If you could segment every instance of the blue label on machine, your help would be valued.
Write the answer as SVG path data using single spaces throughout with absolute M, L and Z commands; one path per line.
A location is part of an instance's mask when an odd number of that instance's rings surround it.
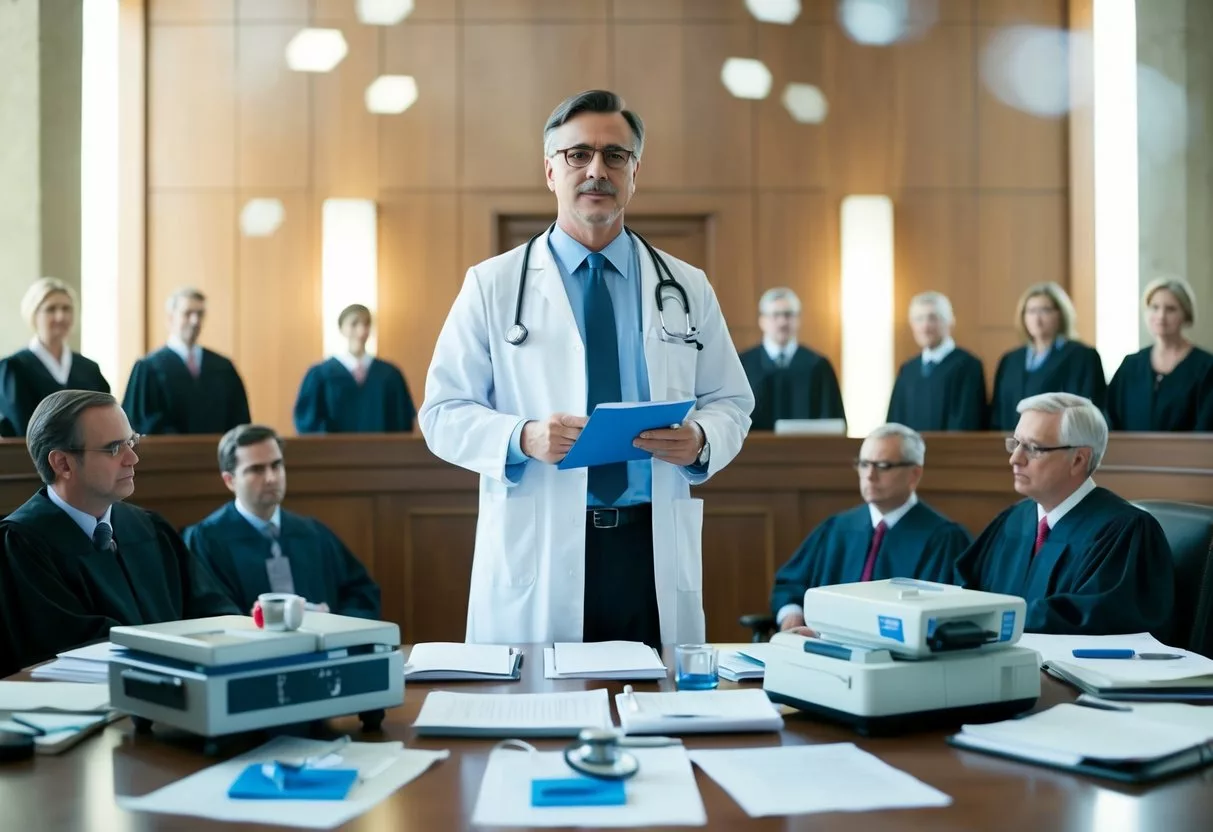
M 937 625 L 937 620 L 934 618 L 929 618 L 927 625 L 927 638 L 931 637 L 934 633 L 936 629 Z
M 1015 627 L 1015 611 L 1005 611 L 1002 616 L 1002 620 L 1000 637 L 1000 641 L 1010 641 L 1014 633 Z
M 878 624 L 880 635 L 883 637 L 895 640 L 902 643 L 905 642 L 902 619 L 889 616 L 878 616 Z

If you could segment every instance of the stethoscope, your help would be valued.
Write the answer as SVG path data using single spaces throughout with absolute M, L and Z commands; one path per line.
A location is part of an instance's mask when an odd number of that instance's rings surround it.
M 699 329 L 692 324 L 688 294 L 675 278 L 667 263 L 643 237 L 629 229 L 625 228 L 626 233 L 643 244 L 657 270 L 656 303 L 662 332 L 668 340 L 680 340 L 685 343 L 695 345 L 698 350 L 703 350 L 703 345 L 698 341 Z M 527 339 L 529 332 L 521 320 L 521 316 L 531 249 L 536 240 L 554 228 L 555 223 L 546 230 L 531 237 L 526 244 L 522 259 L 513 325 L 506 331 L 505 341 L 514 346 L 521 346 Z M 681 304 L 685 319 L 685 330 L 681 333 L 671 332 L 666 325 L 664 303 L 666 296 Z M 668 288 L 678 294 L 663 296 Z
M 563 758 L 568 766 L 579 773 L 598 780 L 626 780 L 637 774 L 641 765 L 636 756 L 624 749 L 629 748 L 655 748 L 681 745 L 681 740 L 672 737 L 652 736 L 628 736 L 616 728 L 585 728 L 579 732 L 577 739 L 564 749 Z M 508 739 L 499 743 L 495 748 L 508 748 L 537 753 L 536 747 L 520 739 Z

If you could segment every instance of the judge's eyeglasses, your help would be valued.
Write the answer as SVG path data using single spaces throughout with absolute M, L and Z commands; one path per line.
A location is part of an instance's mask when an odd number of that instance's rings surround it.
M 872 470 L 878 473 L 884 473 L 896 468 L 909 467 L 913 467 L 918 464 L 910 461 L 900 461 L 896 462 L 886 461 L 875 461 L 859 458 L 853 461 L 853 467 L 858 471 L 862 473 Z
M 1013 436 L 1005 438 L 1005 447 L 1007 452 L 1013 455 L 1018 449 L 1022 448 L 1029 459 L 1039 459 L 1047 453 L 1060 450 L 1069 450 L 1077 448 L 1081 446 L 1070 445 L 1048 446 L 1040 446 L 1022 442 Z
M 136 450 L 142 438 L 141 434 L 135 433 L 129 438 L 122 440 L 117 440 L 99 448 L 87 448 L 81 447 L 67 449 L 75 453 L 90 452 L 106 454 L 112 458 L 119 456 L 124 449 Z

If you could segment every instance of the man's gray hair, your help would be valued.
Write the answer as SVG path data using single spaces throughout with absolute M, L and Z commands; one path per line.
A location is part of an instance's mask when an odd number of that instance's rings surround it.
M 764 292 L 759 301 L 759 313 L 764 315 L 772 304 L 782 301 L 787 301 L 791 303 L 793 313 L 799 314 L 801 310 L 801 304 L 800 300 L 794 291 L 787 287 L 775 287 Z
M 91 408 L 119 406 L 117 400 L 107 393 L 69 389 L 54 392 L 45 398 L 35 409 L 29 421 L 25 437 L 28 451 L 39 475 L 45 484 L 52 485 L 56 479 L 56 474 L 49 461 L 49 454 L 55 450 L 82 456 L 82 440 L 79 429 L 79 421 L 82 414 Z
M 167 298 L 165 307 L 166 311 L 170 313 L 174 312 L 180 302 L 187 300 L 193 300 L 205 303 L 207 297 L 199 290 L 192 287 L 180 287 Z
M 919 466 L 924 465 L 926 446 L 922 436 L 916 431 L 900 423 L 886 423 L 872 430 L 866 438 L 867 440 L 897 437 L 901 439 L 901 451 L 902 461 L 911 462 Z
M 553 111 L 545 124 L 543 132 L 543 141 L 544 155 L 549 156 L 556 152 L 554 134 L 562 126 L 581 113 L 620 113 L 629 125 L 634 136 L 635 146 L 631 149 L 636 160 L 641 158 L 644 145 L 644 124 L 639 115 L 627 109 L 623 98 L 614 92 L 603 90 L 589 90 L 571 96 L 560 103 Z
M 909 309 L 912 313 L 914 306 L 930 306 L 940 318 L 950 325 L 955 322 L 952 304 L 947 296 L 939 292 L 933 291 L 926 291 L 915 296 L 910 300 Z
M 1059 444 L 1091 448 L 1092 454 L 1087 474 L 1092 474 L 1099 466 L 1106 451 L 1108 440 L 1108 427 L 1103 414 L 1088 398 L 1068 393 L 1053 392 L 1040 394 L 1023 399 L 1017 404 L 1017 413 L 1022 414 L 1028 411 L 1061 414 Z

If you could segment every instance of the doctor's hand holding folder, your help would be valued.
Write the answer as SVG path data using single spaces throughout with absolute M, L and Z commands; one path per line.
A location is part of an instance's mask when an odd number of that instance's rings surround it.
M 652 456 L 677 465 L 693 465 L 702 448 L 703 434 L 697 423 L 683 423 L 694 404 L 693 400 L 670 402 L 606 403 L 597 405 L 589 417 L 558 413 L 545 419 L 526 422 L 521 435 L 521 448 L 528 457 L 566 469 L 570 469 L 644 459 Z

